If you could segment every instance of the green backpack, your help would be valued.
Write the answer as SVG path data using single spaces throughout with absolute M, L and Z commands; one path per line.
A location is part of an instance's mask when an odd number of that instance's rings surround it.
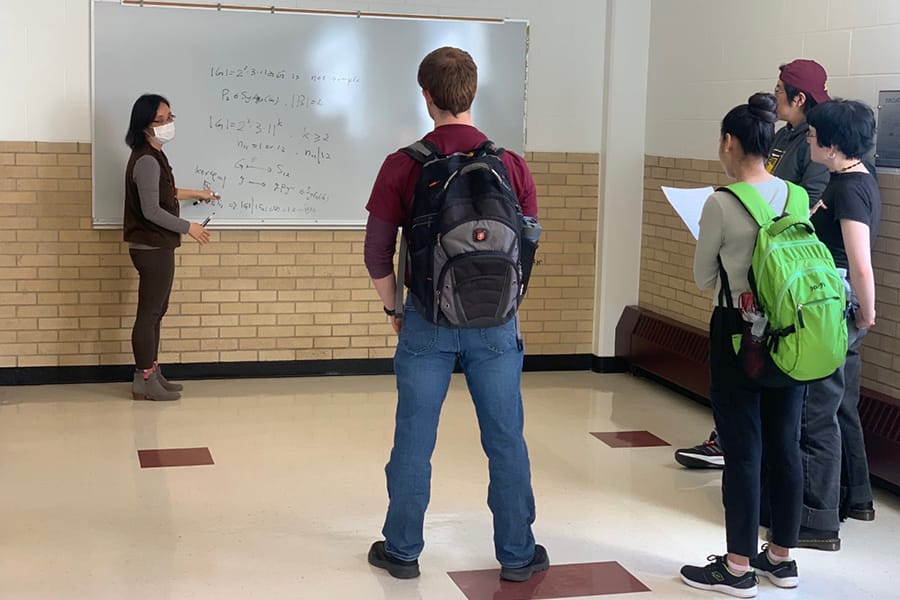
M 803 188 L 787 181 L 788 197 L 784 213 L 779 217 L 751 184 L 739 182 L 718 189 L 732 193 L 760 226 L 754 250 L 748 279 L 756 302 L 757 309 L 768 321 L 763 335 L 755 341 L 768 351 L 766 359 L 767 367 L 754 376 L 764 385 L 789 385 L 828 377 L 844 362 L 848 345 L 848 334 L 845 320 L 847 307 L 844 281 L 836 268 L 830 251 L 818 238 L 808 216 L 808 195 Z M 747 350 L 748 333 L 744 333 L 739 354 Z M 727 277 L 722 269 L 723 287 L 727 286 Z M 727 296 L 730 305 L 730 292 Z

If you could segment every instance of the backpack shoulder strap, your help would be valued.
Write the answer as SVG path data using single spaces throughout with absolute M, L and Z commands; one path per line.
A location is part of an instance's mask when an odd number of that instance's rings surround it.
M 423 139 L 399 150 L 423 165 L 424 164 L 436 158 L 440 158 L 442 155 L 438 148 L 430 141 Z
M 786 230 L 793 227 L 801 227 L 807 230 L 808 234 L 814 234 L 815 230 L 809 218 L 809 205 L 808 194 L 804 188 L 786 181 L 788 189 L 788 197 L 785 206 L 784 214 L 771 225 L 769 232 L 772 235 L 779 235 Z
M 791 182 L 786 181 L 788 192 L 788 196 L 785 208 L 785 212 L 796 217 L 804 219 L 808 218 L 809 210 L 809 199 L 807 191 L 802 187 Z
M 754 220 L 761 229 L 764 225 L 775 217 L 774 212 L 771 207 L 751 184 L 743 182 L 736 182 L 725 186 L 720 186 L 715 190 L 726 192 L 735 197 Z M 721 260 L 721 256 L 717 256 L 720 284 L 718 303 L 720 307 L 734 308 L 733 300 L 727 273 Z M 750 277 L 751 290 L 756 294 L 755 284 L 752 277 Z
M 491 140 L 486 140 L 473 151 L 480 153 L 482 152 L 485 153 L 492 154 L 498 157 L 502 155 L 505 151 L 505 149 L 501 147 L 496 146 Z
M 433 143 L 426 139 L 422 139 L 410 145 L 400 149 L 400 151 L 406 154 L 418 162 L 424 164 L 432 160 L 441 158 L 445 156 Z M 472 154 L 492 154 L 499 157 L 505 152 L 504 148 L 496 146 L 491 140 L 486 140 L 478 146 L 469 151 Z
M 406 226 L 399 233 L 401 238 L 395 284 L 395 313 L 398 318 L 402 318 L 404 310 L 404 283 L 406 272 L 406 264 L 408 257 L 408 243 L 406 235 Z M 422 139 L 399 150 L 422 165 L 442 157 L 438 148 L 430 141 Z
M 745 209 L 761 228 L 776 216 L 772 208 L 755 188 L 751 184 L 744 182 L 736 182 L 731 184 L 717 188 L 717 191 L 723 191 L 728 192 L 737 198 Z

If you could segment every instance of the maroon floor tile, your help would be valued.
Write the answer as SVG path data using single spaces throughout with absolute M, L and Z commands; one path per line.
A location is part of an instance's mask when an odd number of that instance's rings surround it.
M 613 448 L 630 447 L 642 447 L 669 446 L 670 444 L 658 437 L 646 431 L 619 431 L 615 432 L 592 432 L 591 434 Z
M 543 600 L 651 591 L 647 587 L 616 562 L 599 562 L 580 564 L 552 565 L 548 571 L 534 575 L 528 581 L 520 583 L 499 580 L 499 569 L 451 572 L 447 573 L 469 600 Z
M 137 450 L 141 468 L 171 467 L 186 466 L 209 465 L 215 464 L 207 447 L 197 448 L 157 449 Z

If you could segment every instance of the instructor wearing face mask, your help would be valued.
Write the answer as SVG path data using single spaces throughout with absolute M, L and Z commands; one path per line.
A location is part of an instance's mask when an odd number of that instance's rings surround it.
M 138 308 L 132 332 L 132 346 L 135 359 L 135 369 L 132 392 L 134 399 L 159 400 L 178 400 L 182 385 L 167 381 L 162 375 L 158 362 L 161 320 L 166 312 L 174 277 L 174 252 L 181 242 L 181 235 L 187 233 L 202 245 L 209 241 L 209 233 L 201 224 L 181 219 L 179 201 L 191 200 L 210 201 L 218 197 L 212 190 L 176 189 L 173 172 L 161 147 L 175 136 L 174 115 L 167 100 L 160 95 L 148 94 L 138 98 L 133 105 L 129 127 L 125 140 L 132 151 L 125 173 L 124 240 L 129 243 L 129 255 L 139 275 Z

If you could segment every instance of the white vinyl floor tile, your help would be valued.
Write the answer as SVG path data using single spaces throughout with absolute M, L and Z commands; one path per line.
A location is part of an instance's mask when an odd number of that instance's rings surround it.
M 173 403 L 132 402 L 128 384 L 0 387 L 0 596 L 3 600 L 58 599 L 138 600 L 241 599 L 465 600 L 446 572 L 496 568 L 491 540 L 491 518 L 486 506 L 487 474 L 473 409 L 461 376 L 455 374 L 443 414 L 433 465 L 432 499 L 426 522 L 426 545 L 419 580 L 398 581 L 367 565 L 365 556 L 371 541 L 378 539 L 387 503 L 383 468 L 390 451 L 396 390 L 393 376 L 187 381 L 183 400 Z M 536 536 L 555 564 L 616 561 L 652 590 L 648 592 L 592 597 L 614 599 L 714 598 L 718 595 L 687 588 L 677 577 L 683 563 L 704 564 L 708 554 L 724 552 L 724 529 L 720 493 L 721 471 L 686 471 L 672 460 L 673 449 L 701 442 L 713 426 L 709 409 L 651 382 L 626 375 L 568 372 L 523 374 L 523 393 L 537 507 Z M 875 523 L 847 522 L 841 532 L 843 547 L 839 553 L 796 550 L 802 584 L 796 590 L 781 590 L 761 581 L 759 599 L 899 599 L 900 498 L 877 490 Z M 140 469 L 137 450 L 208 447 L 215 465 Z M 670 443 L 672 447 L 610 448 L 589 432 L 646 430 Z

